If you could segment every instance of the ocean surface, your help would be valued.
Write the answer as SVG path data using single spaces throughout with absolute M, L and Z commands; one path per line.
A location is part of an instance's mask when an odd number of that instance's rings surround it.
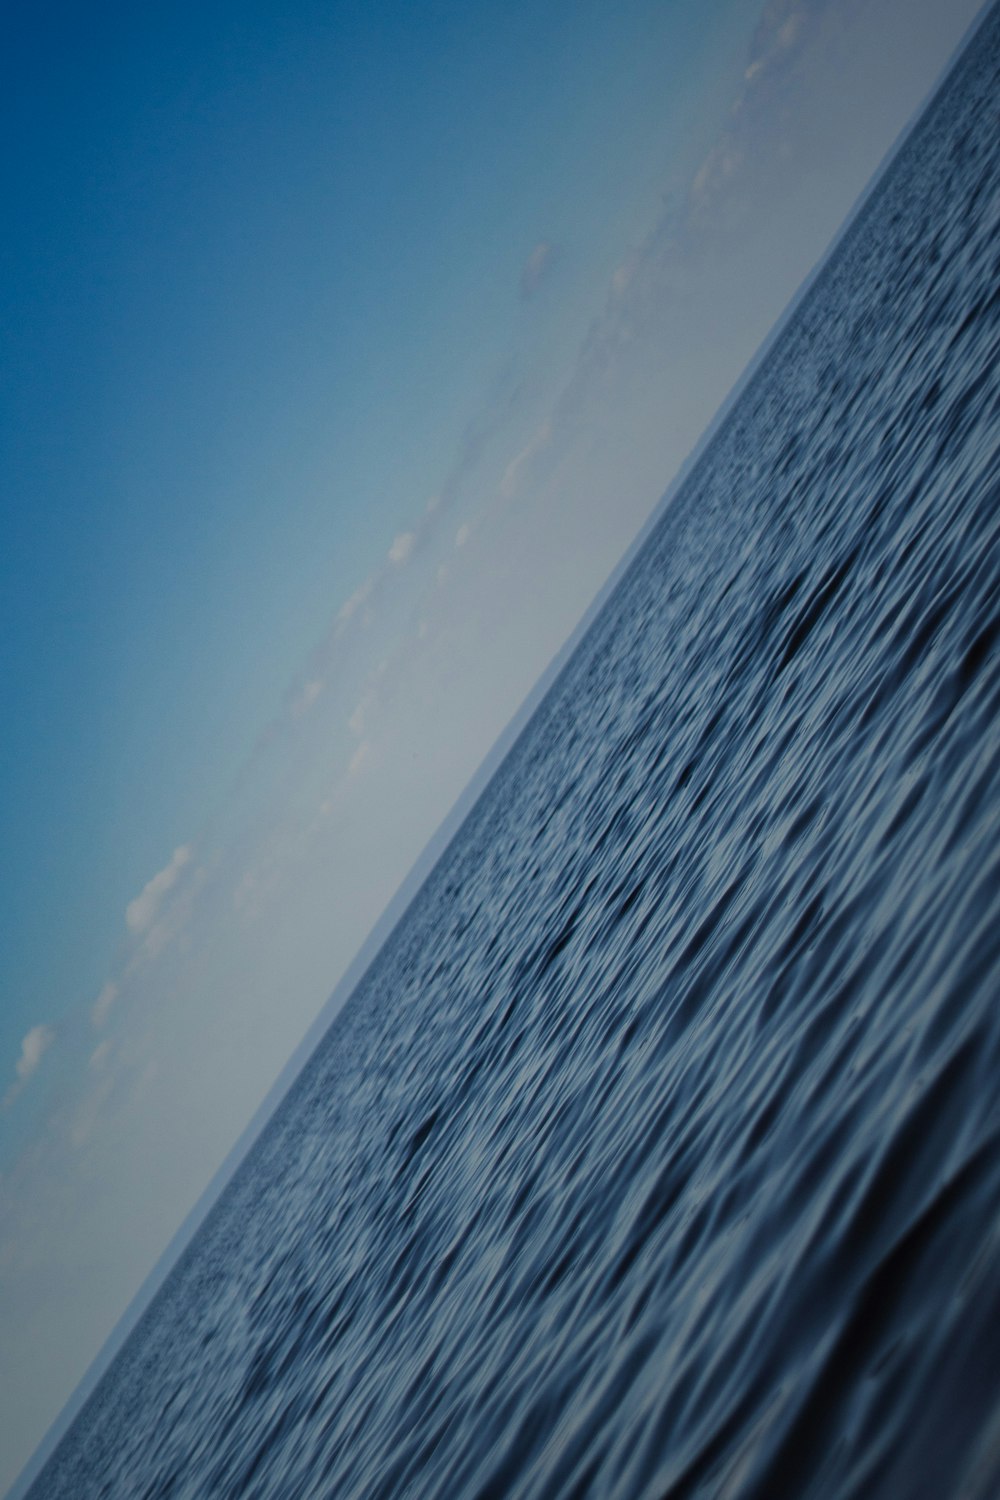
M 367 1497 L 645 1497 L 996 1500 L 1000 1482 L 1000 12 L 994 11 L 747 386 L 468 819 L 33 1488 L 33 1500 Z

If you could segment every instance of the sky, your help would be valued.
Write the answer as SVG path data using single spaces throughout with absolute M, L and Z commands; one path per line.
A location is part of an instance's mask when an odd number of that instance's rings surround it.
M 546 3 L 227 3 L 84 7 L 57 4 L 6 17 L 0 96 L 5 132 L 0 429 L 0 849 L 0 1493 L 12 1482 L 319 1012 L 357 949 L 500 733 L 640 529 L 715 412 L 935 80 L 979 8 L 968 0 L 553 0 Z

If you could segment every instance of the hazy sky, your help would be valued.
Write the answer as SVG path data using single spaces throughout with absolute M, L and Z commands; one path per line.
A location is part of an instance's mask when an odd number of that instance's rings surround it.
M 0 977 L 0 1490 L 13 1479 L 289 1056 L 422 847 L 656 503 L 678 466 L 928 89 L 979 7 L 961 0 L 550 0 L 545 4 L 207 4 L 24 8 L 5 25 L 2 319 L 0 630 L 4 728 L 0 741 Z

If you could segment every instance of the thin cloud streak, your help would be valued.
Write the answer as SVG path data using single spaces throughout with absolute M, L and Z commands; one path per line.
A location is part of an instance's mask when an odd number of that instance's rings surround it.
M 7 1109 L 12 1105 L 30 1079 L 36 1072 L 43 1056 L 53 1043 L 56 1035 L 55 1028 L 45 1023 L 41 1023 L 31 1028 L 22 1039 L 20 1054 L 15 1066 L 16 1079 L 9 1087 L 3 1099 L 3 1108 Z
M 36 1071 L 43 1056 L 55 1039 L 55 1029 L 46 1024 L 38 1024 L 23 1037 L 21 1054 L 16 1065 L 17 1078 L 23 1083 L 27 1081 Z
M 140 894 L 128 904 L 125 914 L 126 925 L 133 934 L 140 935 L 150 928 L 165 896 L 175 885 L 182 870 L 191 860 L 193 851 L 190 845 L 183 845 L 176 849 L 169 863 L 146 884 Z
M 405 563 L 411 555 L 416 539 L 414 532 L 404 532 L 396 536 L 388 553 L 388 559 L 394 566 L 399 566 Z
M 556 253 L 553 244 L 547 240 L 543 240 L 536 244 L 523 265 L 520 277 L 520 293 L 522 300 L 529 301 L 536 293 L 542 283 L 550 273 Z
M 114 1005 L 119 996 L 119 986 L 113 981 L 109 980 L 105 983 L 93 1004 L 91 1011 L 91 1023 L 97 1029 L 102 1028 L 107 1022 Z

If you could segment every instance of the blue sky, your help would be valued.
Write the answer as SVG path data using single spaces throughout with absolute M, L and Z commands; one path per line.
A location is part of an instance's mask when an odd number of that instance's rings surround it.
M 0 650 L 5 726 L 0 742 L 0 899 L 5 913 L 0 1024 L 0 1488 L 14 1476 L 326 999 L 366 933 L 500 731 L 603 581 L 958 42 L 977 6 L 926 0 L 633 0 L 617 4 L 534 5 L 62 7 L 9 24 L 2 95 L 7 140 L 2 296 Z
M 185 829 L 200 824 L 337 600 L 347 595 L 448 471 L 466 423 L 515 359 L 534 355 L 543 379 L 546 350 L 571 337 L 574 300 L 591 297 L 664 160 L 663 130 L 679 65 L 711 49 L 711 33 L 680 8 L 669 26 L 662 7 L 547 7 L 324 8 L 104 11 L 99 29 L 77 9 L 25 36 L 9 58 L 8 136 L 22 144 L 5 188 L 17 233 L 6 249 L 3 610 L 4 670 L 10 713 L 4 743 L 4 847 L 17 850 L 2 891 L 15 939 L 3 957 L 18 1004 L 3 1015 L 2 1056 L 32 1007 L 69 1009 L 98 978 L 128 893 Z M 565 247 L 561 306 L 524 306 L 517 296 L 520 266 L 545 235 Z M 59 946 L 52 945 L 51 907 L 64 914 Z

